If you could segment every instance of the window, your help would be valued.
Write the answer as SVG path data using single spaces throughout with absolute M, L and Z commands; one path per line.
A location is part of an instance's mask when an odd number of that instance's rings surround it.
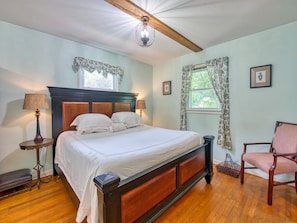
M 191 76 L 191 84 L 189 90 L 189 101 L 188 110 L 193 110 L 207 112 L 218 112 L 221 110 L 220 107 L 220 103 L 211 83 L 211 81 L 209 77 L 208 72 L 205 66 L 201 67 L 200 67 L 193 70 Z
M 72 65 L 73 71 L 77 74 L 78 80 L 78 88 L 90 88 L 100 90 L 119 91 L 119 86 L 122 81 L 124 74 L 124 70 L 118 66 L 114 66 L 98 61 L 91 60 L 80 57 L 75 57 Z
M 107 77 L 105 77 L 103 76 L 103 72 L 98 73 L 96 70 L 93 72 L 92 73 L 87 71 L 88 70 L 84 70 L 83 73 L 81 83 L 82 81 L 82 87 L 85 88 L 90 88 L 95 89 L 106 90 L 117 91 L 118 89 L 118 75 L 113 75 L 109 73 L 108 72 Z

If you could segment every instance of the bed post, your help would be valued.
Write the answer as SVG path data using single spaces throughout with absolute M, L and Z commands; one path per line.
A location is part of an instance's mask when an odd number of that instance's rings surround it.
M 215 137 L 211 135 L 206 135 L 205 137 L 204 135 L 205 145 L 206 143 L 205 149 L 206 153 L 205 157 L 206 161 L 206 165 L 207 175 L 205 177 L 206 182 L 209 184 L 210 184 L 212 177 L 214 173 L 213 172 L 213 142 Z
M 98 190 L 97 194 L 99 203 L 99 222 L 102 223 L 114 223 L 121 222 L 121 210 L 120 197 L 117 193 L 116 188 L 118 187 L 120 180 L 120 178 L 116 175 L 112 173 L 106 173 L 108 174 L 103 174 L 98 176 L 94 178 L 94 182 Z

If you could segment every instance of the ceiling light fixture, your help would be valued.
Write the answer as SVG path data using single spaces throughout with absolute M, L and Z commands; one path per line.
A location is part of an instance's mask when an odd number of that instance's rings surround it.
M 139 45 L 139 46 L 144 47 L 148 47 L 152 45 L 154 41 L 155 37 L 155 30 L 149 26 L 148 27 L 149 17 L 147 16 L 142 16 L 141 19 L 141 23 L 138 24 L 136 28 L 136 38 Z

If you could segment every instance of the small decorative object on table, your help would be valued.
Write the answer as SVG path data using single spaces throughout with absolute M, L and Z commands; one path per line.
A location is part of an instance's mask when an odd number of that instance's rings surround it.
M 236 163 L 232 160 L 231 155 L 228 153 L 227 153 L 224 161 L 220 163 L 216 166 L 218 172 L 222 172 L 223 173 L 231 176 L 236 178 L 239 177 L 240 173 L 240 169 L 241 169 L 240 165 Z

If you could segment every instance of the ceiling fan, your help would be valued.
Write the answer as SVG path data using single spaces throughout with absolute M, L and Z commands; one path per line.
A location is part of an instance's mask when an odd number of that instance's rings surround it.
M 134 17 L 139 20 L 140 20 L 145 16 L 149 18 L 149 24 L 147 24 L 165 35 L 191 50 L 195 52 L 198 52 L 203 50 L 203 49 L 195 44 L 179 33 L 174 30 L 164 23 L 146 11 L 135 4 L 129 0 L 104 0 L 107 2 L 113 5 L 119 9 Z

